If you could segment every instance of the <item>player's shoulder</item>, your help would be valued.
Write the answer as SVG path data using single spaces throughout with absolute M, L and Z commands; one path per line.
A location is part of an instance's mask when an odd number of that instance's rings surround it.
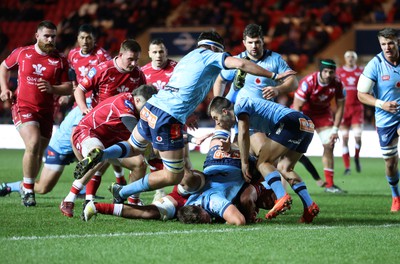
M 168 59 L 168 61 L 167 65 L 171 67 L 175 67 L 176 66 L 178 62 L 174 60 Z
M 141 67 L 141 70 L 144 72 L 148 71 L 152 69 L 152 65 L 150 61 L 149 63 L 148 63 Z

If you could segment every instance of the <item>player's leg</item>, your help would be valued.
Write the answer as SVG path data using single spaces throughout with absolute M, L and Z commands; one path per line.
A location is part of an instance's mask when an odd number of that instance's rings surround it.
M 282 184 L 281 179 L 281 175 L 277 169 L 273 164 L 287 149 L 282 145 L 276 146 L 271 139 L 270 139 L 263 133 L 255 133 L 251 136 L 250 141 L 251 149 L 258 157 L 257 167 L 259 171 L 264 178 L 263 185 L 267 188 L 271 187 L 277 196 L 277 200 L 274 207 L 266 214 L 266 218 L 270 219 L 275 217 L 279 214 L 289 209 L 291 204 L 292 200 L 290 196 L 286 191 Z M 278 149 L 271 148 L 274 146 L 278 147 Z
M 278 168 L 285 180 L 289 183 L 293 190 L 299 197 L 302 202 L 304 208 L 302 217 L 300 218 L 300 222 L 307 223 L 311 223 L 314 217 L 316 217 L 319 212 L 319 209 L 316 203 L 314 202 L 309 193 L 307 187 L 305 183 L 298 174 L 294 171 L 294 167 L 298 160 L 302 154 L 291 150 L 289 150 L 280 160 L 278 164 Z
M 355 145 L 355 151 L 354 158 L 356 169 L 357 172 L 361 172 L 360 156 L 360 152 L 362 144 L 362 135 L 363 125 L 362 123 L 360 124 L 356 124 L 352 125 L 353 135 L 354 133 Z
M 73 153 L 67 154 L 61 154 L 56 151 L 50 144 L 45 151 L 45 159 L 43 167 L 41 173 L 40 177 L 35 183 L 35 193 L 45 194 L 53 190 L 54 186 L 56 185 L 60 178 L 64 170 L 65 166 L 70 164 L 75 161 L 75 156 Z
M 40 178 L 35 183 L 34 189 L 35 193 L 44 194 L 45 194 L 51 191 L 57 183 L 61 176 L 63 172 L 65 166 L 63 165 L 57 165 L 47 164 L 45 163 L 41 172 Z
M 323 146 L 323 149 L 322 164 L 323 162 L 325 180 L 326 182 L 325 191 L 331 193 L 342 193 L 346 192 L 342 190 L 334 184 L 334 155 L 333 157 L 334 142 L 331 142 L 332 128 L 331 126 L 326 126 L 324 127 L 317 128 L 317 132 Z
M 40 169 L 43 151 L 47 146 L 50 140 L 41 136 L 41 131 L 39 126 L 37 122 L 29 122 L 20 125 L 18 129 L 25 146 L 22 165 L 23 173 L 23 184 L 24 196 L 22 200 L 23 205 L 27 206 L 27 207 L 36 205 L 36 202 L 34 194 L 34 188 L 36 176 L 37 176 Z
M 391 212 L 400 212 L 400 192 L 398 184 L 399 183 L 398 160 L 398 136 L 400 133 L 400 129 L 397 124 L 393 126 L 384 128 L 377 127 L 377 130 L 380 142 L 381 149 L 382 153 L 385 163 L 385 170 L 386 178 L 391 190 L 392 196 L 392 201 Z M 382 141 L 382 137 L 386 139 L 386 141 Z M 381 136 L 385 135 L 386 137 Z
M 84 187 L 90 180 L 96 171 L 100 170 L 105 163 L 106 162 L 101 162 L 96 164 L 93 168 L 89 169 L 81 178 L 73 181 L 70 191 L 66 197 L 63 200 L 60 205 L 60 210 L 65 216 L 69 217 L 73 217 L 75 201 L 80 192 Z M 74 152 L 77 159 L 81 161 L 94 149 L 104 149 L 103 144 L 96 138 L 86 138 L 78 143 L 73 141 L 72 147 Z M 79 144 L 80 149 L 75 148 Z
M 342 137 L 342 158 L 344 165 L 345 168 L 344 175 L 349 175 L 351 174 L 350 165 L 350 156 L 348 144 L 349 138 L 349 134 L 350 128 L 342 123 L 341 127 L 340 125 L 340 130 Z
M 238 225 L 245 225 L 246 223 L 245 217 L 244 216 L 238 209 L 235 205 L 231 204 L 225 209 L 225 210 L 223 214 L 223 218 L 226 222 L 228 224 L 240 226 Z
M 303 155 L 302 156 L 299 160 L 299 162 L 303 164 L 303 165 L 306 169 L 312 176 L 313 178 L 316 182 L 319 187 L 324 187 L 326 183 L 323 181 L 319 175 L 319 174 L 315 167 L 311 161 L 307 156 Z

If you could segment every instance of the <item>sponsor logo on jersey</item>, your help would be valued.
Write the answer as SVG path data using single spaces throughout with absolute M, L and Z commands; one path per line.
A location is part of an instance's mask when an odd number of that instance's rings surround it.
M 48 59 L 48 60 L 50 64 L 51 65 L 55 66 L 56 65 L 60 62 L 58 60 L 54 60 Z
M 40 75 L 38 76 L 43 76 L 43 73 L 42 72 L 46 70 L 46 67 L 42 66 L 44 65 L 38 64 L 33 64 L 32 66 L 35 70 L 36 71 L 32 74 Z
M 25 54 L 25 56 L 27 59 L 31 59 L 32 55 L 33 54 Z
M 92 65 L 97 65 L 97 63 L 98 65 L 97 60 L 89 60 L 89 64 Z
M 124 85 L 123 85 L 119 87 L 117 87 L 117 91 L 120 93 L 129 92 L 129 87 L 128 87 Z
M 88 68 L 87 68 L 84 66 L 80 66 L 78 69 L 80 73 L 81 78 L 82 77 L 85 77 L 86 76 L 88 72 Z
M 169 73 L 165 73 L 165 76 L 169 77 L 172 76 L 173 72 Z
M 133 112 L 134 112 L 135 109 L 133 103 L 131 101 L 127 100 L 125 100 L 124 103 L 125 106 Z
M 158 80 L 158 81 L 151 84 L 157 88 L 157 90 L 159 90 L 163 89 L 166 84 L 166 82 L 162 82 L 161 80 Z
M 301 90 L 304 92 L 306 92 L 308 90 L 308 86 L 306 82 L 303 82 L 301 86 Z
M 143 121 L 147 122 L 150 128 L 154 129 L 157 121 L 158 119 L 158 117 L 152 113 L 145 107 L 140 111 L 140 117 Z
M 22 117 L 25 119 L 31 118 L 32 116 L 32 114 L 30 113 L 26 114 L 22 114 Z
M 384 81 L 390 80 L 390 75 L 383 75 L 382 78 L 383 82 Z
M 181 129 L 182 129 L 180 125 L 178 124 L 172 124 L 171 127 L 170 132 L 170 136 L 172 140 L 178 139 L 182 136 Z
M 148 74 L 145 74 L 145 78 L 148 79 L 150 79 L 151 78 L 151 74 L 147 75 Z
M 321 102 L 326 100 L 328 97 L 329 96 L 322 94 L 324 95 L 321 95 L 318 97 Z
M 157 136 L 156 139 L 157 142 L 162 142 L 163 140 L 164 139 L 160 136 Z
M 91 80 L 96 74 L 96 69 L 95 68 L 91 68 L 87 75 Z
M 131 77 L 129 78 L 131 82 L 135 83 L 135 84 L 139 82 L 140 78 L 133 78 Z

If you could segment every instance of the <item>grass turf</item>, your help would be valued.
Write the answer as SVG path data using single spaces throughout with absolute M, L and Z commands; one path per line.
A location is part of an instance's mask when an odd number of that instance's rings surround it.
M 92 221 L 85 223 L 79 217 L 81 200 L 77 201 L 75 217 L 71 219 L 62 215 L 57 206 L 68 192 L 73 180 L 73 165 L 67 167 L 59 182 L 51 193 L 36 198 L 38 205 L 34 208 L 26 208 L 20 205 L 20 196 L 16 193 L 0 198 L 0 255 L 3 263 L 120 263 L 124 262 L 137 263 L 257 263 L 265 262 L 284 263 L 397 263 L 399 255 L 397 248 L 400 232 L 399 214 L 390 212 L 391 201 L 390 190 L 384 175 L 384 163 L 382 159 L 362 159 L 362 173 L 352 172 L 352 176 L 342 176 L 344 169 L 340 159 L 335 159 L 335 183 L 349 192 L 343 195 L 328 194 L 318 187 L 300 163 L 296 169 L 305 181 L 313 199 L 320 205 L 321 212 L 312 225 L 297 224 L 302 212 L 302 205 L 297 196 L 289 189 L 294 201 L 291 210 L 276 219 L 242 227 L 236 227 L 223 224 L 203 225 L 184 225 L 175 221 L 130 220 L 106 215 L 100 215 Z M 19 150 L 0 150 L 0 182 L 16 181 L 22 178 L 21 160 L 23 151 Z M 111 202 L 111 196 L 106 187 L 114 180 L 113 173 L 109 170 L 103 178 L 103 182 L 99 189 L 98 195 L 105 196 L 105 202 Z M 201 169 L 204 155 L 192 151 L 191 158 L 195 168 Z M 311 157 L 313 162 L 322 175 L 321 158 Z M 146 203 L 151 203 L 153 192 L 148 192 L 141 195 Z M 266 212 L 261 210 L 259 217 L 263 217 Z

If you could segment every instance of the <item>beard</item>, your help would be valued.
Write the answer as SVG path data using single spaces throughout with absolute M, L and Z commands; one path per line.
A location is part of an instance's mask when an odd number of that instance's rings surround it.
M 44 43 L 40 41 L 38 43 L 38 47 L 44 52 L 48 54 L 54 51 L 55 49 L 55 45 L 50 43 Z

